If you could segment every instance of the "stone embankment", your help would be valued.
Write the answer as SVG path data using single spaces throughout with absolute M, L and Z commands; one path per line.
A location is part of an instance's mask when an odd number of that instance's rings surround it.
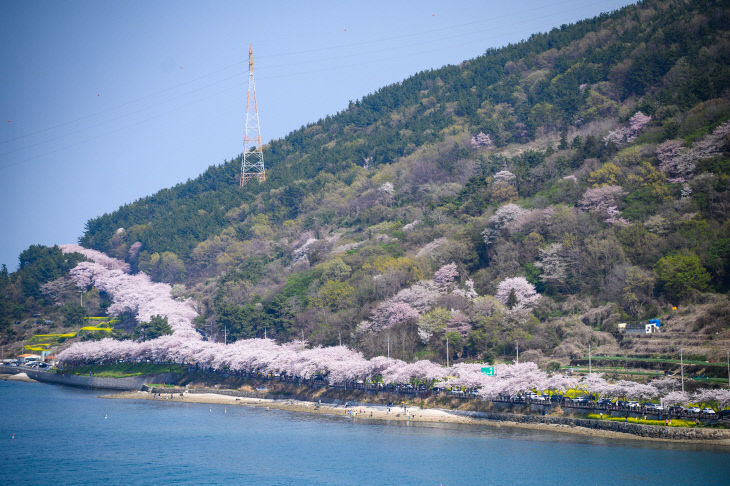
M 306 390 L 299 388 L 280 390 L 260 385 L 247 390 L 199 386 L 148 387 L 149 384 L 170 383 L 181 383 L 181 376 L 169 373 L 121 378 L 111 378 L 66 374 L 15 367 L 0 366 L 0 374 L 26 373 L 28 377 L 43 382 L 86 388 L 131 391 L 144 390 L 154 394 L 217 395 L 284 402 L 288 400 L 299 400 L 333 406 L 341 406 L 347 403 L 351 406 L 378 406 L 390 402 L 397 404 L 401 397 L 388 393 L 365 394 L 355 395 L 329 390 L 325 388 Z M 461 417 L 473 423 L 501 422 L 529 426 L 553 426 L 576 427 L 576 431 L 583 429 L 628 434 L 642 438 L 679 441 L 717 441 L 730 442 L 730 430 L 722 429 L 655 426 L 628 422 L 590 419 L 567 415 L 550 415 L 550 407 L 545 405 L 532 405 L 490 402 L 488 411 L 450 410 L 447 405 L 435 402 L 430 405 L 455 418 Z
M 606 431 L 625 433 L 646 438 L 685 441 L 702 440 L 730 440 L 730 430 L 701 428 L 672 427 L 649 425 L 626 422 L 604 420 L 586 419 L 572 417 L 541 415 L 524 415 L 507 413 L 466 411 L 450 411 L 456 415 L 485 420 L 531 424 L 561 425 Z
M 139 390 L 143 385 L 151 383 L 167 383 L 173 381 L 178 377 L 175 374 L 167 373 L 152 375 L 117 378 L 100 377 L 91 375 L 79 375 L 59 373 L 51 371 L 35 370 L 22 367 L 12 367 L 0 366 L 0 374 L 7 374 L 14 375 L 22 372 L 26 374 L 29 378 L 40 382 L 92 389 L 103 389 L 125 391 L 132 391 Z

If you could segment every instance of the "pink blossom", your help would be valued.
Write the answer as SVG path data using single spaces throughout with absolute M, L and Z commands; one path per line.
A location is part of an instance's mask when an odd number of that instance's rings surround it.
M 502 304 L 506 305 L 509 299 L 510 294 L 514 291 L 517 302 L 513 309 L 514 310 L 530 309 L 536 305 L 540 298 L 540 296 L 536 291 L 534 286 L 523 277 L 516 277 L 506 279 L 499 283 L 497 288 L 497 292 L 495 296 Z
M 454 281 L 459 275 L 456 263 L 452 263 L 442 266 L 435 274 L 433 279 L 434 283 L 438 289 L 442 290 L 446 290 L 452 285 Z
M 605 214 L 609 207 L 615 207 L 617 203 L 625 194 L 621 186 L 609 185 L 588 189 L 583 195 L 578 205 L 582 210 L 594 213 Z
M 516 180 L 516 176 L 511 172 L 507 170 L 503 170 L 494 174 L 493 178 L 495 183 L 500 183 L 512 184 Z
M 663 403 L 668 406 L 675 405 L 681 405 L 685 404 L 689 402 L 689 394 L 685 392 L 681 391 L 673 391 L 666 394 L 663 398 Z
M 407 303 L 401 302 L 386 302 L 379 305 L 371 314 L 371 326 L 366 326 L 368 331 L 373 332 L 378 332 L 390 328 L 399 323 L 417 319 L 419 315 L 417 311 Z
M 638 111 L 630 118 L 628 126 L 620 127 L 606 135 L 603 139 L 606 144 L 613 143 L 617 145 L 621 145 L 625 143 L 629 143 L 635 140 L 641 130 L 651 121 L 651 117 L 644 114 L 640 111 Z
M 129 264 L 118 259 L 112 258 L 105 254 L 96 250 L 88 249 L 76 244 L 66 244 L 59 246 L 63 253 L 79 253 L 110 270 L 120 270 L 124 272 L 129 272 L 130 269 Z
M 471 143 L 472 147 L 476 148 L 483 147 L 490 147 L 494 145 L 491 139 L 490 135 L 480 132 L 471 138 Z

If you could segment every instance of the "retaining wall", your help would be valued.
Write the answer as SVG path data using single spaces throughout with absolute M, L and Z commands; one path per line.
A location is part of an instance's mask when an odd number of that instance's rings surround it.
M 508 413 L 461 411 L 450 411 L 450 413 L 480 419 L 515 422 L 520 423 L 548 424 L 576 426 L 597 430 L 603 430 L 626 433 L 642 437 L 675 440 L 730 440 L 730 430 L 716 430 L 704 428 L 669 427 L 640 424 L 616 421 L 587 419 L 568 417 L 533 415 L 525 415 Z
M 36 380 L 40 382 L 57 384 L 84 388 L 118 390 L 124 391 L 139 390 L 144 384 L 151 383 L 166 383 L 175 381 L 179 375 L 167 373 L 152 375 L 117 378 L 99 377 L 93 376 L 66 374 L 49 371 L 36 370 L 20 367 L 11 367 L 1 366 L 0 373 L 11 374 L 26 373 L 29 378 Z

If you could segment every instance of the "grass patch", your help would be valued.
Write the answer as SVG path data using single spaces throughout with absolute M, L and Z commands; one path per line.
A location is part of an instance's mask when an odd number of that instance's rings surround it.
M 659 372 L 639 371 L 630 371 L 623 368 L 599 367 L 601 368 L 593 367 L 591 371 L 596 372 L 613 374 L 628 375 L 653 376 L 664 376 L 664 374 Z M 568 370 L 572 370 L 581 373 L 588 373 L 589 369 L 588 367 L 570 366 L 565 366 L 561 369 Z
M 645 358 L 633 357 L 611 356 L 593 356 L 592 361 L 611 361 L 636 362 L 659 363 L 681 364 L 682 360 L 678 359 L 658 358 Z M 713 363 L 705 361 L 684 359 L 683 362 L 686 365 L 696 365 L 706 367 L 719 367 L 726 368 L 726 363 Z M 581 359 L 587 361 L 588 357 L 587 356 Z
M 99 365 L 89 365 L 72 368 L 64 368 L 63 373 L 79 375 L 88 375 L 92 373 L 96 376 L 100 377 L 119 378 L 148 375 L 152 375 L 170 372 L 175 373 L 183 373 L 187 370 L 179 365 L 171 365 L 148 363 L 115 363 L 117 364 Z
M 591 419 L 614 421 L 615 422 L 624 422 L 651 425 L 655 425 L 666 426 L 664 420 L 658 420 L 644 419 L 632 417 L 628 417 L 628 421 L 625 417 L 612 417 L 605 414 L 602 419 L 599 414 L 589 414 L 585 417 Z M 670 427 L 696 427 L 697 425 L 694 421 L 672 418 Z

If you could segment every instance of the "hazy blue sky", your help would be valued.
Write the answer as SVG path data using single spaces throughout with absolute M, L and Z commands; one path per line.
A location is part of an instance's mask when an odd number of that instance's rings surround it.
M 187 2 L 175 1 L 4 1 L 0 2 L 0 240 L 0 262 L 15 270 L 19 253 L 33 243 L 58 244 L 77 241 L 87 220 L 159 190 L 195 177 L 207 168 L 241 153 L 249 42 L 253 43 L 257 94 L 264 141 L 281 137 L 300 126 L 345 108 L 349 102 L 422 70 L 453 64 L 480 55 L 488 48 L 522 40 L 529 35 L 633 3 L 625 0 L 490 1 L 289 1 Z

